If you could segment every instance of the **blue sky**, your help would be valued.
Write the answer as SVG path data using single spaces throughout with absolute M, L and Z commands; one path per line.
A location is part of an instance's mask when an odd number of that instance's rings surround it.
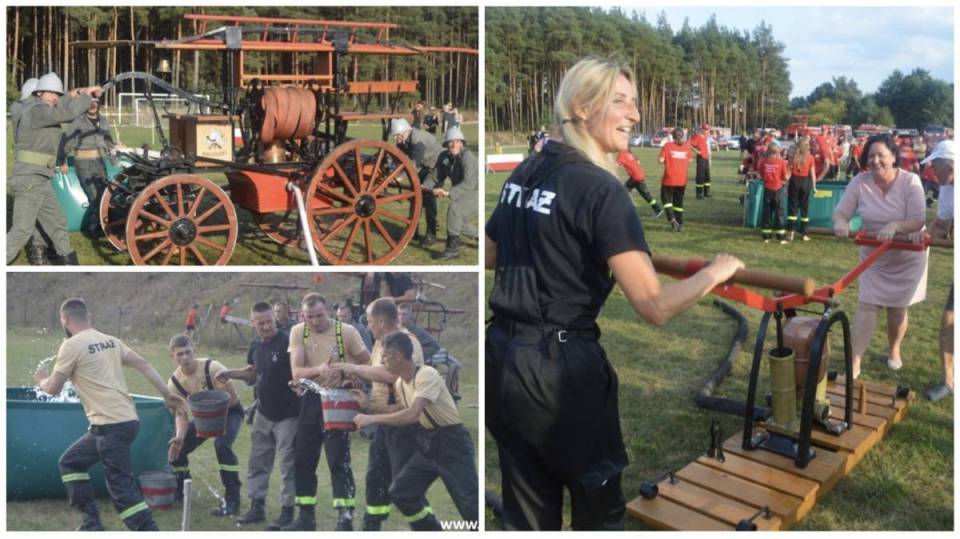
M 895 68 L 907 73 L 916 67 L 927 69 L 934 77 L 954 82 L 954 43 L 953 8 L 943 7 L 737 7 L 732 6 L 680 7 L 624 7 L 628 15 L 634 9 L 644 12 L 650 22 L 655 24 L 659 11 L 665 12 L 671 27 L 677 31 L 687 16 L 692 27 L 699 27 L 715 12 L 719 26 L 751 31 L 763 20 L 773 27 L 774 37 L 784 45 L 793 87 L 791 97 L 806 96 L 817 86 L 835 76 L 844 75 L 855 80 L 862 92 L 873 92 Z

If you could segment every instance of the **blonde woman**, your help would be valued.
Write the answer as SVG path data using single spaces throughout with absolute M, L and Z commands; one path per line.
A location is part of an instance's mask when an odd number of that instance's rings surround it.
M 719 255 L 709 266 L 688 279 L 661 285 L 656 276 L 642 228 L 629 195 L 617 179 L 613 154 L 628 150 L 628 139 L 639 118 L 633 74 L 627 67 L 608 61 L 588 57 L 567 70 L 557 94 L 551 137 L 541 151 L 530 156 L 505 182 L 496 207 L 486 226 L 486 267 L 496 270 L 490 305 L 494 317 L 486 335 L 486 378 L 487 425 L 498 444 L 501 471 L 505 528 L 513 530 L 556 530 L 561 527 L 564 489 L 570 494 L 574 530 L 622 529 L 625 504 L 619 478 L 628 461 L 619 424 L 617 377 L 598 342 L 597 316 L 614 284 L 619 284 L 631 305 L 644 320 L 659 326 L 694 304 L 744 265 L 733 256 Z
M 801 137 L 789 160 L 791 175 L 788 184 L 788 214 L 787 218 L 788 240 L 794 241 L 795 230 L 799 232 L 804 242 L 810 239 L 806 232 L 809 221 L 809 203 L 811 194 L 816 188 L 816 171 L 815 160 L 811 151 L 809 138 Z

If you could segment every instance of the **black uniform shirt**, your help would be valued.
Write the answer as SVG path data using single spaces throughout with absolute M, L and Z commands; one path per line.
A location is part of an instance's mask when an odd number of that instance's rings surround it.
M 523 165 L 503 185 L 498 203 L 485 229 L 487 236 L 497 243 L 497 278 L 506 267 L 523 265 L 524 255 L 516 250 L 518 242 L 528 242 L 530 263 L 535 276 L 539 310 L 548 329 L 590 329 L 615 282 L 606 261 L 612 256 L 631 250 L 650 252 L 635 208 L 626 190 L 614 176 L 589 162 L 574 149 L 557 141 L 550 141 L 540 153 L 544 160 L 536 174 L 548 174 L 544 179 L 532 175 L 526 184 L 532 186 L 539 178 L 544 180 L 521 199 Z M 491 296 L 491 307 L 495 316 L 531 324 L 539 323 L 529 307 L 510 302 L 533 298 L 508 282 L 496 300 Z M 558 162 L 572 158 L 578 160 L 555 168 Z
M 289 388 L 288 383 L 292 378 L 288 348 L 289 334 L 280 330 L 269 342 L 263 342 L 258 338 L 253 339 L 248 349 L 247 363 L 255 367 L 257 374 L 256 392 L 259 403 L 258 411 L 269 420 L 278 421 L 298 416 L 300 406 L 299 397 Z
M 392 297 L 400 297 L 409 289 L 415 288 L 415 285 L 409 273 L 403 272 L 385 272 L 384 276 L 389 292 Z

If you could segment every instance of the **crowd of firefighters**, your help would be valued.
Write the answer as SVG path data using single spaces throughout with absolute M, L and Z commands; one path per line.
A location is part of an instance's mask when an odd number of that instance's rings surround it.
M 166 382 L 149 362 L 117 338 L 95 330 L 86 303 L 75 297 L 61 304 L 60 320 L 67 335 L 51 372 L 41 367 L 34 376 L 41 391 L 57 395 L 68 380 L 73 383 L 92 428 L 59 458 L 60 471 L 71 505 L 82 513 L 81 531 L 103 530 L 88 470 L 94 463 L 102 462 L 112 503 L 126 526 L 133 531 L 159 529 L 131 471 L 130 447 L 140 425 L 127 387 L 123 367 L 136 368 L 163 396 L 175 417 L 175 435 L 169 442 L 168 458 L 177 480 L 177 497 L 182 499 L 184 482 L 191 477 L 189 456 L 207 439 L 194 422 L 186 400 L 201 390 L 224 391 L 229 397 L 225 431 L 212 440 L 225 495 L 210 515 L 235 519 L 237 526 L 266 522 L 266 496 L 276 456 L 280 461 L 280 514 L 265 530 L 308 531 L 317 530 L 318 481 L 317 469 L 322 451 L 326 453 L 336 531 L 351 531 L 359 506 L 351 458 L 351 440 L 361 432 L 370 439 L 366 470 L 362 530 L 379 530 L 395 506 L 412 530 L 442 530 L 442 526 L 425 495 L 432 484 L 441 479 L 463 522 L 478 522 L 478 481 L 474 444 L 459 415 L 456 393 L 432 365 L 440 348 L 435 339 L 409 319 L 409 301 L 414 286 L 408 274 L 384 274 L 388 292 L 366 305 L 363 324 L 355 320 L 357 306 L 344 302 L 337 306 L 337 316 L 321 295 L 312 291 L 302 298 L 298 323 L 283 303 L 256 302 L 248 314 L 256 336 L 248 347 L 246 367 L 228 368 L 213 358 L 198 358 L 192 337 L 197 325 L 196 305 L 187 315 L 185 333 L 173 336 L 168 349 L 175 369 Z M 361 410 L 352 420 L 339 421 L 322 408 L 322 393 L 332 389 L 350 389 Z M 250 507 L 241 515 L 241 463 L 233 448 L 245 418 L 250 427 L 250 451 L 245 473 Z M 254 404 L 245 409 L 233 382 L 238 380 L 254 387 Z

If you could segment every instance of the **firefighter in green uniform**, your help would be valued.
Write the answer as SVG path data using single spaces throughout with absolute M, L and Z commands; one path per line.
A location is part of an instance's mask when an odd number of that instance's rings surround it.
M 20 99 L 9 106 L 9 110 L 11 119 L 11 123 L 15 126 L 19 121 L 26 106 L 31 102 L 37 100 L 33 94 L 39 82 L 37 78 L 30 78 L 21 86 L 20 95 Z M 34 227 L 33 233 L 27 245 L 27 253 L 29 265 L 44 265 L 48 264 L 45 249 L 46 242 L 38 228 Z
M 392 121 L 390 135 L 395 140 L 397 147 L 409 157 L 417 170 L 421 186 L 434 181 L 438 160 L 443 149 L 432 134 L 412 127 L 406 119 L 400 118 Z M 438 211 L 436 198 L 431 191 L 423 191 L 423 207 L 426 218 L 426 233 L 420 243 L 421 247 L 427 248 L 436 242 L 437 220 Z
M 468 237 L 477 238 L 477 227 L 472 221 L 477 215 L 478 162 L 475 156 L 465 146 L 465 138 L 459 127 L 452 127 L 446 131 L 444 141 L 445 151 L 439 155 L 436 181 L 431 179 L 423 184 L 424 191 L 430 191 L 434 197 L 450 197 L 450 202 L 447 213 L 447 237 L 445 250 L 435 255 L 435 259 L 445 260 L 459 257 L 459 247 L 461 231 Z M 448 177 L 451 181 L 453 187 L 448 191 L 443 189 L 444 182 Z
M 58 202 L 51 183 L 62 134 L 61 124 L 72 121 L 89 107 L 93 97 L 99 96 L 103 90 L 98 86 L 78 89 L 75 96 L 63 100 L 63 83 L 55 73 L 49 73 L 40 78 L 34 93 L 38 98 L 24 105 L 19 121 L 14 127 L 15 152 L 13 172 L 8 185 L 14 197 L 14 209 L 11 229 L 7 234 L 6 258 L 8 264 L 12 263 L 31 237 L 37 221 L 51 238 L 57 255 L 54 264 L 78 264 L 77 256 L 70 246 L 65 216 Z
M 77 117 L 65 128 L 63 136 L 63 151 L 66 156 L 74 152 L 74 163 L 77 176 L 89 202 L 88 211 L 84 218 L 84 230 L 92 237 L 97 237 L 100 233 L 98 211 L 100 198 L 106 187 L 107 173 L 103 159 L 108 158 L 112 159 L 112 152 L 117 145 L 112 138 L 108 121 L 99 114 L 99 102 L 94 100 L 85 113 Z M 66 168 L 65 159 L 62 167 Z

